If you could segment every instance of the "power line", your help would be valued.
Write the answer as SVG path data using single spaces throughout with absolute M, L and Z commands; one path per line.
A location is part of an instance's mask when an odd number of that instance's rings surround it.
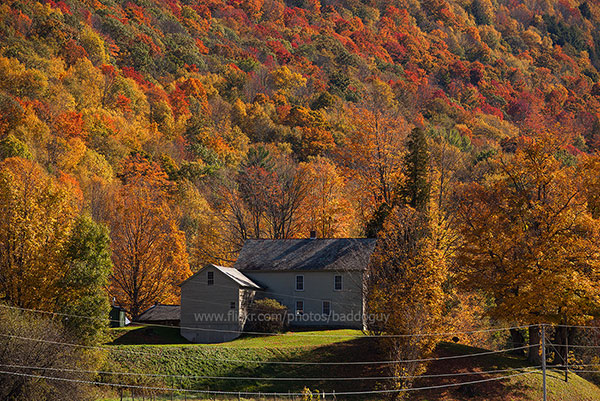
M 360 336 L 349 334 L 310 334 L 294 333 L 294 336 L 307 337 L 315 337 L 338 338 L 343 337 L 358 338 L 401 338 L 445 336 L 496 332 L 517 329 L 527 329 L 533 325 L 527 325 L 525 326 L 518 326 L 498 328 L 483 329 L 467 331 L 405 334 L 361 335 Z M 260 335 L 267 336 L 284 336 L 289 333 L 280 333 L 272 332 L 268 333 L 260 332 L 254 332 L 239 330 L 227 330 L 180 326 L 173 326 L 157 324 L 150 324 L 139 322 L 130 322 L 133 324 L 149 327 L 161 327 L 203 331 L 242 334 Z M 106 320 L 103 318 L 88 316 L 46 311 L 12 306 L 0 304 L 0 307 L 36 313 L 47 314 L 58 316 L 99 320 Z M 105 319 L 110 322 L 119 322 L 119 320 L 109 319 Z
M 518 368 L 489 370 L 490 371 L 479 371 L 461 372 L 441 374 L 417 375 L 387 376 L 344 377 L 253 377 L 231 376 L 210 376 L 188 375 L 153 374 L 149 373 L 125 372 L 86 370 L 63 368 L 46 367 L 11 364 L 0 364 L 0 366 L 8 368 L 39 370 L 46 370 L 62 372 L 80 373 L 104 375 L 114 375 L 133 376 L 150 377 L 169 378 L 192 379 L 231 380 L 275 381 L 345 381 L 368 380 L 386 380 L 405 379 L 428 378 L 437 378 L 463 376 L 487 374 L 495 374 L 534 369 L 539 369 L 539 366 L 534 366 Z
M 585 345 L 563 344 L 559 344 L 547 343 L 553 347 L 558 347 L 579 348 L 596 349 L 600 349 L 600 345 Z
M 600 363 L 597 364 L 581 364 L 573 365 L 569 365 L 569 367 L 575 367 L 573 368 L 582 367 L 599 366 L 600 366 Z M 561 365 L 559 366 L 563 366 L 565 365 Z
M 444 385 L 440 385 L 423 387 L 416 387 L 403 389 L 383 390 L 377 390 L 370 392 L 352 392 L 336 393 L 336 395 L 341 395 L 382 394 L 387 393 L 402 392 L 417 391 L 438 389 L 468 385 L 494 381 L 503 380 L 516 377 L 534 373 L 536 373 L 532 371 L 500 377 L 466 382 L 452 383 Z
M 422 362 L 459 359 L 508 352 L 530 348 L 536 345 L 527 345 L 508 349 L 489 351 L 484 352 L 452 356 L 433 358 L 427 358 L 407 360 L 383 361 L 370 361 L 326 362 L 289 361 L 270 361 L 244 360 L 224 358 L 201 357 L 205 360 L 214 360 L 224 362 L 249 363 L 266 364 L 297 365 L 373 365 L 394 364 Z M 14 335 L 0 334 L 0 336 L 5 337 L 14 338 L 26 341 L 34 341 L 57 345 L 77 347 L 91 349 L 97 349 L 112 352 L 112 351 L 136 353 L 146 355 L 151 352 L 141 352 L 137 350 L 129 350 L 117 348 L 113 348 L 93 346 L 70 343 L 41 339 L 31 338 Z
M 271 393 L 244 392 L 230 391 L 204 390 L 195 390 L 176 388 L 155 387 L 135 385 L 110 383 L 105 383 L 96 381 L 62 378 L 51 376 L 27 374 L 18 372 L 0 371 L 0 374 L 12 375 L 15 376 L 72 382 L 85 384 L 100 385 L 115 387 L 140 389 L 157 391 L 172 392 L 176 391 L 180 392 L 210 394 L 257 396 L 261 395 L 266 396 L 302 396 L 302 393 L 279 393 L 275 392 Z M 396 393 L 413 391 L 439 389 L 502 380 L 534 373 L 534 371 L 505 376 L 474 381 L 447 384 L 443 385 L 384 390 L 360 391 L 336 392 L 335 395 L 362 395 L 375 394 Z
M 570 372 L 579 373 L 591 373 L 600 374 L 600 371 L 598 370 L 585 370 L 573 369 L 569 369 Z
M 600 330 L 600 326 L 594 326 L 576 325 L 570 325 L 558 324 L 554 326 L 557 327 L 575 328 L 584 329 L 589 329 Z

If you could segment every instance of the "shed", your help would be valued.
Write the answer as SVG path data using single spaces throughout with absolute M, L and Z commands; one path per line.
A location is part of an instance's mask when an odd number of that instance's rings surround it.
M 149 308 L 142 313 L 136 321 L 140 323 L 163 325 L 178 326 L 180 322 L 180 312 L 181 310 L 180 305 L 167 305 L 159 303 Z
M 117 327 L 125 327 L 129 322 L 126 316 L 126 310 L 118 306 L 112 306 L 109 313 L 109 317 L 110 327 L 116 328 Z

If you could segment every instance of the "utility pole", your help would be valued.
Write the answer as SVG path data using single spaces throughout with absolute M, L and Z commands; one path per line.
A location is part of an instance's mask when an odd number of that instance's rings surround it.
M 547 401 L 546 375 L 546 345 L 545 328 L 545 324 L 541 325 L 542 348 L 542 361 L 543 383 L 543 401 Z

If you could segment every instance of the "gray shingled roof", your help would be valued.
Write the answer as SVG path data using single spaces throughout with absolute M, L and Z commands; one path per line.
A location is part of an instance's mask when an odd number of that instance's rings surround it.
M 307 270 L 328 270 L 337 271 L 366 269 L 371 255 L 374 249 L 376 240 L 372 239 L 348 238 L 350 239 L 321 239 L 247 240 L 242 249 L 234 266 L 239 271 L 273 270 L 277 271 L 288 270 L 298 271 Z
M 166 321 L 171 321 L 180 320 L 180 305 L 170 305 L 158 304 L 149 308 L 141 314 L 137 320 L 141 322 Z

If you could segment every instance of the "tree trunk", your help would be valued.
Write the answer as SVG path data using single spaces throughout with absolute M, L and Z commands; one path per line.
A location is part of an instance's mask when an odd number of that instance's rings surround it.
M 520 331 L 519 329 L 510 329 L 512 348 L 516 348 L 523 347 L 525 344 L 525 339 L 523 335 Z M 523 356 L 525 355 L 525 349 L 521 349 L 510 352 L 516 355 Z
M 552 342 L 557 345 L 553 360 L 553 364 L 560 365 L 565 365 L 567 357 L 567 351 L 568 351 L 566 346 L 567 342 L 567 336 L 569 335 L 569 331 L 567 327 L 556 327 L 554 337 Z
M 540 342 L 541 338 L 540 331 L 540 326 L 529 326 L 529 344 L 530 346 L 528 356 L 528 361 L 536 365 L 541 365 Z

